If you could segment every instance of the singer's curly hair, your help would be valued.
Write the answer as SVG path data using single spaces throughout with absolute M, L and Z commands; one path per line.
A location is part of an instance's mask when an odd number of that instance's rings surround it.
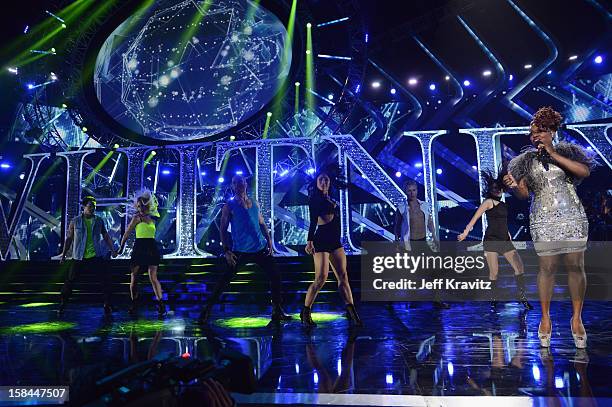
M 551 107 L 541 107 L 534 115 L 531 124 L 536 126 L 541 129 L 554 132 L 558 130 L 560 126 L 563 119 L 560 113 L 556 111 Z

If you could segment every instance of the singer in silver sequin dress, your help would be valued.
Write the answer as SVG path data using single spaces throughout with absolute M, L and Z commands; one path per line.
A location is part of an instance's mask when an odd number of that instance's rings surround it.
M 588 224 L 584 209 L 576 193 L 576 185 L 584 178 L 589 176 L 595 161 L 579 146 L 567 143 L 554 143 L 554 135 L 560 127 L 562 116 L 549 107 L 538 109 L 530 126 L 530 140 L 535 148 L 524 152 L 512 160 L 509 165 L 509 174 L 504 177 L 504 184 L 510 188 L 517 197 L 525 199 L 531 194 L 530 223 L 532 239 L 539 258 L 538 289 L 542 314 L 538 331 L 540 346 L 549 348 L 552 336 L 552 323 L 550 308 L 555 281 L 555 274 L 562 261 L 568 273 L 568 285 L 572 303 L 572 318 L 570 322 L 570 328 L 576 348 L 586 348 L 587 335 L 581 317 L 586 289 L 586 275 L 584 261 L 584 252 L 588 235 Z
M 538 160 L 536 150 L 532 149 L 523 153 L 512 160 L 509 167 L 510 172 L 517 181 L 524 179 L 527 187 L 532 196 L 530 211 L 530 226 L 531 236 L 538 256 L 544 256 L 585 251 L 588 233 L 588 221 L 583 207 L 576 193 L 576 186 L 580 180 L 568 173 L 553 162 L 542 161 Z M 581 147 L 560 141 L 554 148 L 559 155 L 586 165 L 590 166 L 591 162 Z

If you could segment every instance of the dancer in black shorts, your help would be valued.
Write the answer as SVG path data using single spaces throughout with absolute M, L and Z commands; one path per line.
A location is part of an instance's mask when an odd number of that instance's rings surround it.
M 528 302 L 525 294 L 524 267 L 521 259 L 512 242 L 508 228 L 507 215 L 508 211 L 507 204 L 500 200 L 506 188 L 502 180 L 508 171 L 502 169 L 499 176 L 495 177 L 490 171 L 482 171 L 482 176 L 485 189 L 483 196 L 484 200 L 462 233 L 457 237 L 458 241 L 463 241 L 481 216 L 486 212 L 488 225 L 483 240 L 483 247 L 489 270 L 489 278 L 491 282 L 491 306 L 494 311 L 497 304 L 497 279 L 499 267 L 498 260 L 498 255 L 503 255 L 511 265 L 513 269 L 518 291 L 518 299 L 525 308 L 530 310 L 534 307 Z
M 328 171 L 322 171 L 317 174 L 310 188 L 310 198 L 309 202 L 310 222 L 306 252 L 314 257 L 315 279 L 310 285 L 306 294 L 304 307 L 300 314 L 302 324 L 308 327 L 316 326 L 311 316 L 311 308 L 318 293 L 325 283 L 327 279 L 330 261 L 338 282 L 338 289 L 346 305 L 346 313 L 350 324 L 361 327 L 362 323 L 355 309 L 347 272 L 347 263 L 345 251 L 340 241 L 341 231 L 339 205 L 331 199 L 329 192 L 332 183 L 344 188 L 343 183 L 339 181 Z

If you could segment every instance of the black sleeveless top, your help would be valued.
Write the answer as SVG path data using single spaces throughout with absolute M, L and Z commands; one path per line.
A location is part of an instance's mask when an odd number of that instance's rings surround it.
M 311 197 L 309 201 L 310 225 L 308 233 L 308 240 L 312 241 L 314 237 L 315 231 L 317 227 L 318 217 L 323 216 L 330 214 L 334 214 L 334 219 L 337 219 L 339 215 L 338 205 L 334 205 L 329 199 L 327 199 L 321 194 L 315 191 Z
M 494 202 L 494 207 L 486 211 L 488 225 L 484 237 L 485 240 L 509 240 L 507 217 L 508 215 L 508 211 L 506 203 L 496 198 L 492 197 L 491 198 Z

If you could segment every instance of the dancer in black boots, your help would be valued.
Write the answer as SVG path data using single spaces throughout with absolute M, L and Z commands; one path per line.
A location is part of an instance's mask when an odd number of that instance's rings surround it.
M 198 322 L 202 324 L 207 324 L 213 305 L 217 302 L 235 274 L 242 265 L 249 263 L 255 263 L 270 276 L 273 309 L 271 319 L 276 322 L 292 320 L 292 316 L 285 314 L 282 308 L 281 278 L 273 257 L 273 247 L 269 232 L 256 202 L 248 197 L 246 180 L 241 175 L 235 175 L 232 180 L 232 188 L 235 195 L 223 206 L 220 228 L 220 232 L 227 265 L 226 270 L 214 289 L 199 317 Z M 228 235 L 228 227 L 231 223 L 231 241 Z
M 363 326 L 355 308 L 347 272 L 347 261 L 344 249 L 340 242 L 341 232 L 339 206 L 331 199 L 329 194 L 332 183 L 342 187 L 346 187 L 328 171 L 321 171 L 315 178 L 310 187 L 310 198 L 309 202 L 310 224 L 308 235 L 308 241 L 305 249 L 307 253 L 313 255 L 315 270 L 315 277 L 306 294 L 304 306 L 300 314 L 302 324 L 308 327 L 316 326 L 311 316 L 311 308 L 318 293 L 325 283 L 328 276 L 330 261 L 338 282 L 338 289 L 346 305 L 346 314 L 350 324 L 354 326 Z
M 60 315 L 64 313 L 67 302 L 72 292 L 72 285 L 77 277 L 84 271 L 94 273 L 99 277 L 104 295 L 104 313 L 109 316 L 112 312 L 111 300 L 110 271 L 103 269 L 105 258 L 110 250 L 112 256 L 116 256 L 112 241 L 106 230 L 103 220 L 95 215 L 96 201 L 93 196 L 87 196 L 82 199 L 82 213 L 78 216 L 71 220 L 61 258 L 62 263 L 71 249 L 74 262 L 70 268 L 61 291 L 60 305 L 58 311 Z M 106 249 L 101 243 L 102 238 L 106 244 Z
M 154 195 L 148 190 L 143 190 L 136 194 L 134 205 L 137 211 L 124 234 L 120 246 L 120 253 L 123 252 L 127 239 L 134 228 L 136 232 L 136 238 L 131 255 L 130 266 L 131 272 L 130 291 L 132 303 L 128 313 L 135 315 L 137 311 L 137 301 L 139 296 L 138 289 L 137 275 L 143 269 L 147 268 L 150 281 L 157 300 L 157 307 L 158 315 L 162 316 L 166 314 L 166 309 L 163 299 L 163 294 L 161 285 L 157 277 L 157 273 L 160 260 L 160 255 L 155 238 L 156 227 L 154 218 L 159 217 L 157 200 Z
M 499 176 L 495 177 L 490 171 L 481 171 L 485 190 L 483 194 L 484 200 L 462 233 L 457 237 L 458 241 L 463 241 L 481 216 L 486 212 L 488 225 L 483 240 L 484 252 L 489 269 L 489 279 L 491 283 L 491 307 L 493 311 L 497 304 L 497 281 L 499 267 L 498 258 L 500 254 L 504 256 L 513 268 L 518 292 L 518 300 L 526 309 L 530 310 L 534 307 L 527 301 L 525 289 L 524 274 L 524 268 L 521 258 L 512 243 L 508 229 L 507 214 L 507 204 L 500 200 L 506 188 L 503 182 L 503 177 L 508 173 L 503 167 L 499 172 Z

